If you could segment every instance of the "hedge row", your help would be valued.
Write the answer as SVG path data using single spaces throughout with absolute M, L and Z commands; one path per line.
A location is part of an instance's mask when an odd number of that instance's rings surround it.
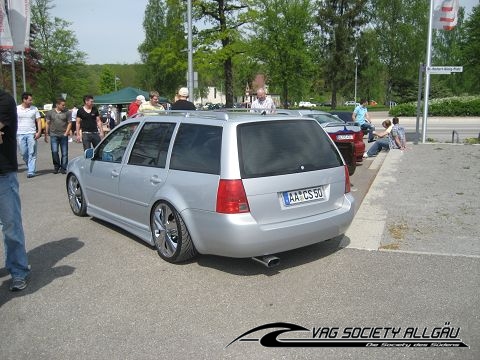
M 428 110 L 429 116 L 480 116 L 480 97 L 471 96 L 467 97 L 454 97 L 430 100 L 429 103 Z M 417 110 L 417 102 L 409 102 L 411 103 L 400 104 L 390 109 L 389 114 L 393 116 L 416 116 Z M 423 103 L 422 101 L 420 112 L 423 114 Z

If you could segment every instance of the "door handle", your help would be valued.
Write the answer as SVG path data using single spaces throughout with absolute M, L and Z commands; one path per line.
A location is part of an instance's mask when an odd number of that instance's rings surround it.
M 150 182 L 155 185 L 157 185 L 161 183 L 162 181 L 162 179 L 157 177 L 158 176 L 153 176 L 150 178 Z

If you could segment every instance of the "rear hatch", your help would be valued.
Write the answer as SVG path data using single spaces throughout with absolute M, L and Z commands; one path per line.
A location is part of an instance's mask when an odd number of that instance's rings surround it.
M 329 212 L 341 207 L 344 201 L 345 185 L 345 172 L 342 159 L 338 151 L 325 132 L 314 119 L 275 120 L 238 125 L 237 133 L 240 161 L 240 171 L 252 216 L 261 224 L 297 219 Z

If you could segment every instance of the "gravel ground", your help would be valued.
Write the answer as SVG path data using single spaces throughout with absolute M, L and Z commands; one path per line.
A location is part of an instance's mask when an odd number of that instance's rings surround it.
M 480 192 L 480 145 L 426 144 L 424 145 L 410 146 L 399 159 L 395 172 L 396 179 L 384 200 L 384 205 L 387 211 L 387 219 L 381 243 L 383 249 L 480 256 L 480 203 L 478 199 Z

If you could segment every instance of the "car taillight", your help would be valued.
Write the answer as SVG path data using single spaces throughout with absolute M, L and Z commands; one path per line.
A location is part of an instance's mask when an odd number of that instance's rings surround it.
M 345 193 L 349 193 L 351 191 L 351 187 L 349 175 L 348 166 L 346 165 L 344 165 L 345 175 Z
M 216 212 L 220 213 L 232 214 L 239 213 L 245 213 L 250 211 L 245 191 L 243 185 L 242 180 L 230 180 L 220 179 L 217 194 Z

